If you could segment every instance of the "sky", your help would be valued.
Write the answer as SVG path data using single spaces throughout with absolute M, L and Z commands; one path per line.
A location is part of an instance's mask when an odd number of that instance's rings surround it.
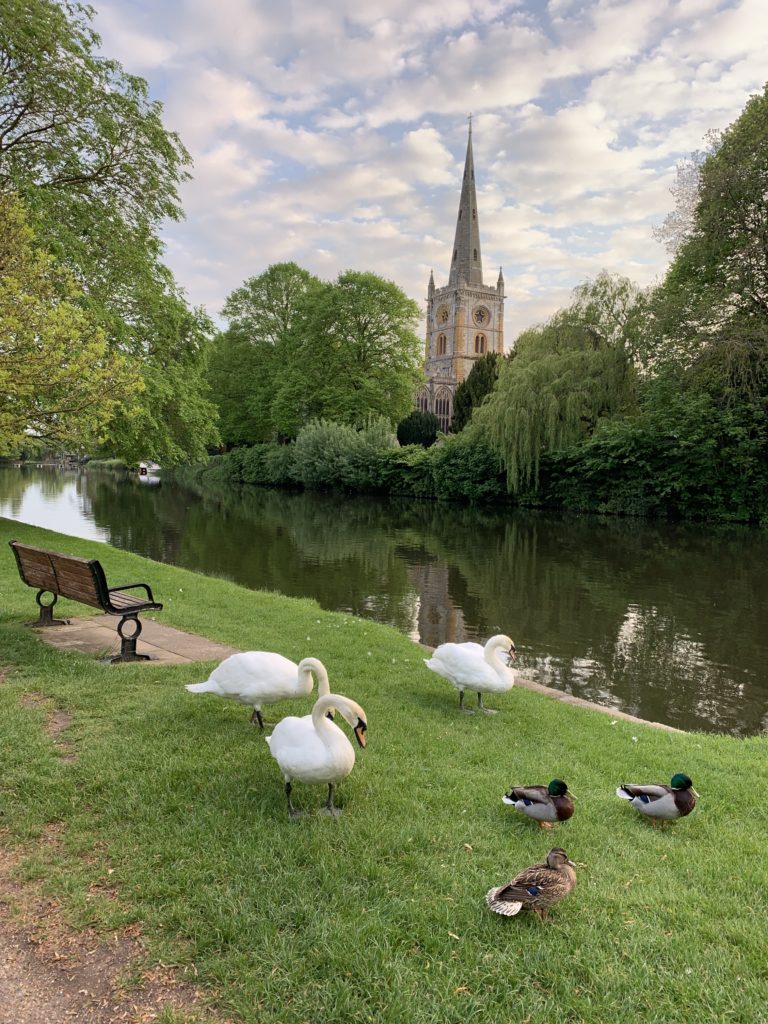
M 430 270 L 438 288 L 447 283 L 471 113 L 484 282 L 493 285 L 502 266 L 506 285 L 505 326 L 507 348 L 521 330 L 543 321 L 568 302 L 573 287 L 605 270 L 647 286 L 662 278 L 670 256 L 652 232 L 675 206 L 671 191 L 678 162 L 706 146 L 706 132 L 728 127 L 768 79 L 768 2 L 755 0 L 221 0 L 93 0 L 103 52 L 148 81 L 152 97 L 164 103 L 164 125 L 178 133 L 194 159 L 193 180 L 181 186 L 184 222 L 162 226 L 166 260 L 193 305 L 203 305 L 217 321 L 228 293 L 275 262 L 293 261 L 327 281 L 348 269 L 372 271 L 396 283 L 424 309 Z

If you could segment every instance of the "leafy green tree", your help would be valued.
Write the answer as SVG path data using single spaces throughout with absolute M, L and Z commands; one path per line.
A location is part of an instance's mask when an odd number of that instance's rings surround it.
M 248 279 L 227 298 L 222 313 L 230 322 L 230 327 L 218 337 L 212 351 L 209 373 L 213 397 L 219 410 L 222 440 L 228 445 L 253 444 L 268 440 L 276 434 L 271 409 L 279 372 L 284 363 L 289 338 L 295 326 L 301 304 L 308 292 L 320 285 L 320 281 L 294 263 L 273 264 L 261 275 Z
M 296 322 L 301 303 L 308 292 L 320 284 L 319 279 L 293 262 L 272 264 L 259 276 L 250 278 L 228 296 L 222 311 L 223 316 L 246 337 L 253 342 L 259 341 L 276 347 L 288 337 Z
M 117 411 L 107 444 L 110 452 L 131 461 L 147 457 L 166 465 L 206 459 L 209 448 L 219 445 L 216 408 L 210 398 L 207 370 L 212 323 L 203 309 L 192 309 L 178 296 L 171 292 L 146 296 L 154 331 L 153 336 L 143 339 L 144 359 L 141 363 L 142 400 L 137 407 L 125 406 Z
M 694 232 L 696 224 L 696 210 L 698 203 L 701 178 L 701 169 L 705 160 L 719 148 L 721 135 L 719 131 L 712 129 L 705 134 L 706 149 L 696 150 L 687 158 L 678 162 L 676 170 L 676 178 L 670 190 L 675 202 L 675 209 L 668 214 L 663 223 L 653 230 L 654 237 L 665 245 L 668 251 L 674 256 L 686 240 Z
M 439 427 L 439 421 L 433 413 L 419 410 L 414 410 L 397 425 L 397 440 L 402 445 L 412 445 L 417 444 L 427 448 L 435 443 Z
M 346 271 L 332 283 L 325 283 L 305 293 L 287 343 L 281 349 L 281 361 L 272 412 L 277 431 L 288 437 L 294 437 L 305 423 L 321 418 L 360 427 L 372 416 L 382 415 L 393 427 L 411 408 L 421 379 L 422 344 L 415 331 L 420 312 L 417 304 L 406 296 L 397 285 L 369 272 Z
M 652 362 L 669 361 L 698 378 L 695 386 L 713 388 L 725 404 L 749 400 L 768 394 L 768 208 L 765 197 L 768 179 L 768 85 L 762 93 L 752 97 L 741 116 L 723 132 L 718 145 L 700 167 L 693 227 L 678 251 L 662 286 L 656 292 L 652 306 L 654 332 L 649 356 Z
M 486 397 L 492 391 L 498 377 L 500 361 L 499 353 L 492 352 L 475 361 L 467 378 L 458 385 L 454 397 L 454 409 L 451 427 L 452 433 L 459 433 L 469 423 L 474 408 L 480 405 Z
M 141 385 L 123 356 L 109 353 L 103 332 L 80 303 L 81 293 L 70 274 L 49 255 L 34 249 L 33 235 L 21 205 L 6 192 L 0 191 L 0 396 L 0 454 L 15 454 L 33 438 L 52 448 L 80 450 L 94 444 L 125 394 L 136 393 Z
M 517 339 L 515 359 L 503 362 L 496 387 L 473 416 L 472 429 L 487 439 L 504 464 L 510 489 L 516 492 L 528 484 L 537 485 L 541 455 L 558 451 L 590 435 L 600 418 L 630 406 L 634 399 L 634 376 L 632 368 L 632 348 L 637 343 L 635 311 L 642 305 L 640 291 L 627 280 L 603 274 L 575 290 L 572 306 L 556 314 L 546 325 L 526 331 Z
M 101 41 L 90 25 L 93 9 L 74 0 L 4 0 L 0 34 L 0 185 L 15 187 L 32 211 L 43 242 L 49 243 L 80 272 L 90 291 L 119 290 L 130 296 L 134 257 L 140 256 L 140 271 L 145 272 L 161 249 L 152 232 L 165 218 L 178 220 L 182 215 L 176 187 L 188 177 L 189 156 L 176 134 L 163 128 L 160 103 L 149 100 L 147 82 L 125 72 L 119 63 L 94 53 Z
M 144 390 L 128 395 L 126 407 L 107 430 L 107 446 L 122 451 L 129 436 L 115 433 L 133 420 L 136 403 L 147 406 L 137 422 L 154 424 L 157 448 L 179 458 L 193 455 L 189 442 L 202 425 L 204 439 L 215 435 L 215 408 L 206 399 L 205 354 L 197 336 L 211 327 L 199 313 L 190 311 L 169 270 L 161 263 L 162 247 L 157 231 L 163 219 L 181 219 L 178 186 L 189 177 L 190 157 L 176 134 L 163 127 L 160 103 L 150 100 L 146 81 L 125 72 L 119 63 L 97 54 L 100 40 L 92 27 L 93 9 L 75 0 L 4 0 L 0 29 L 0 187 L 13 187 L 27 207 L 39 243 L 72 271 L 82 288 L 81 301 L 101 325 L 112 350 L 130 354 L 144 378 Z M 159 391 L 170 386 L 178 374 L 185 384 L 174 394 L 168 389 L 161 403 Z M 197 322 L 193 330 L 181 323 L 187 317 Z

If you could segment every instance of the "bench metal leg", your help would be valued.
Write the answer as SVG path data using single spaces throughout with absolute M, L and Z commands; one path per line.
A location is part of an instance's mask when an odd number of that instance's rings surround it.
M 53 609 L 59 597 L 54 592 L 50 595 L 52 599 L 49 604 L 43 604 L 42 595 L 50 593 L 42 588 L 36 595 L 36 601 L 40 609 L 40 615 L 38 619 L 27 624 L 34 627 L 54 626 L 59 625 L 68 624 L 69 620 L 57 619 L 53 618 Z
M 117 631 L 121 638 L 121 653 L 109 659 L 111 663 L 115 663 L 150 660 L 149 655 L 136 653 L 136 642 L 142 631 L 142 626 L 138 617 L 138 613 L 126 613 L 117 626 Z M 134 631 L 128 635 L 124 631 L 125 624 L 130 621 L 135 625 Z

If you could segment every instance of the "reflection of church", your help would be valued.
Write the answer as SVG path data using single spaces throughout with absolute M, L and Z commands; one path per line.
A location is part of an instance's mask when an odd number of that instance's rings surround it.
M 500 269 L 496 287 L 483 285 L 472 145 L 471 122 L 448 286 L 436 289 L 432 272 L 429 279 L 427 305 L 426 360 L 425 368 L 427 383 L 418 395 L 418 409 L 433 412 L 438 418 L 441 430 L 448 431 L 453 414 L 453 399 L 457 385 L 466 379 L 475 360 L 490 352 L 503 353 L 504 280 Z

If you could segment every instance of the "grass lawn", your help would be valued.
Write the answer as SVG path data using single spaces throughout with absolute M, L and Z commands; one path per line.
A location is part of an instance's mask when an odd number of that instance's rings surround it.
M 390 628 L 320 609 L 312 602 L 251 591 L 100 545 L 0 520 L 0 667 L 8 670 L 0 689 L 0 843 L 30 846 L 23 874 L 41 879 L 76 927 L 116 928 L 139 921 L 153 957 L 190 970 L 225 1016 L 251 1024 L 519 1022 L 523 1024 L 768 1021 L 768 860 L 766 853 L 767 740 L 665 732 L 568 706 L 518 687 L 493 701 L 497 716 L 460 716 L 454 689 L 425 668 L 419 648 Z M 289 821 L 279 769 L 245 708 L 209 695 L 190 695 L 183 684 L 206 679 L 210 666 L 107 666 L 83 655 L 52 650 L 21 624 L 35 617 L 34 591 L 21 583 L 7 542 L 10 537 L 102 560 L 111 584 L 146 579 L 165 606 L 158 620 L 246 649 L 273 649 L 295 660 L 313 654 L 328 667 L 332 690 L 357 700 L 368 714 L 368 745 L 336 795 L 345 813 L 337 821 L 317 814 Z M 483 894 L 556 846 L 561 844 L 581 867 L 576 890 L 541 922 L 532 914 L 504 920 L 487 911 Z M 691 817 L 656 830 L 613 794 L 619 782 L 668 781 L 676 770 L 689 773 L 701 798 Z M 547 833 L 500 802 L 509 784 L 546 782 L 563 777 L 578 799 L 573 819 Z M 65 737 L 77 758 L 67 762 L 43 729 L 47 709 L 65 709 L 72 718 Z M 294 785 L 294 803 L 303 809 L 319 809 L 325 789 Z M 310 712 L 311 699 L 266 708 L 266 720 Z M 34 841 L 51 822 L 63 825 L 57 845 L 35 848 Z M 85 606 L 59 601 L 57 612 L 70 617 L 91 615 Z M 45 695 L 43 704 L 22 703 L 29 693 Z

